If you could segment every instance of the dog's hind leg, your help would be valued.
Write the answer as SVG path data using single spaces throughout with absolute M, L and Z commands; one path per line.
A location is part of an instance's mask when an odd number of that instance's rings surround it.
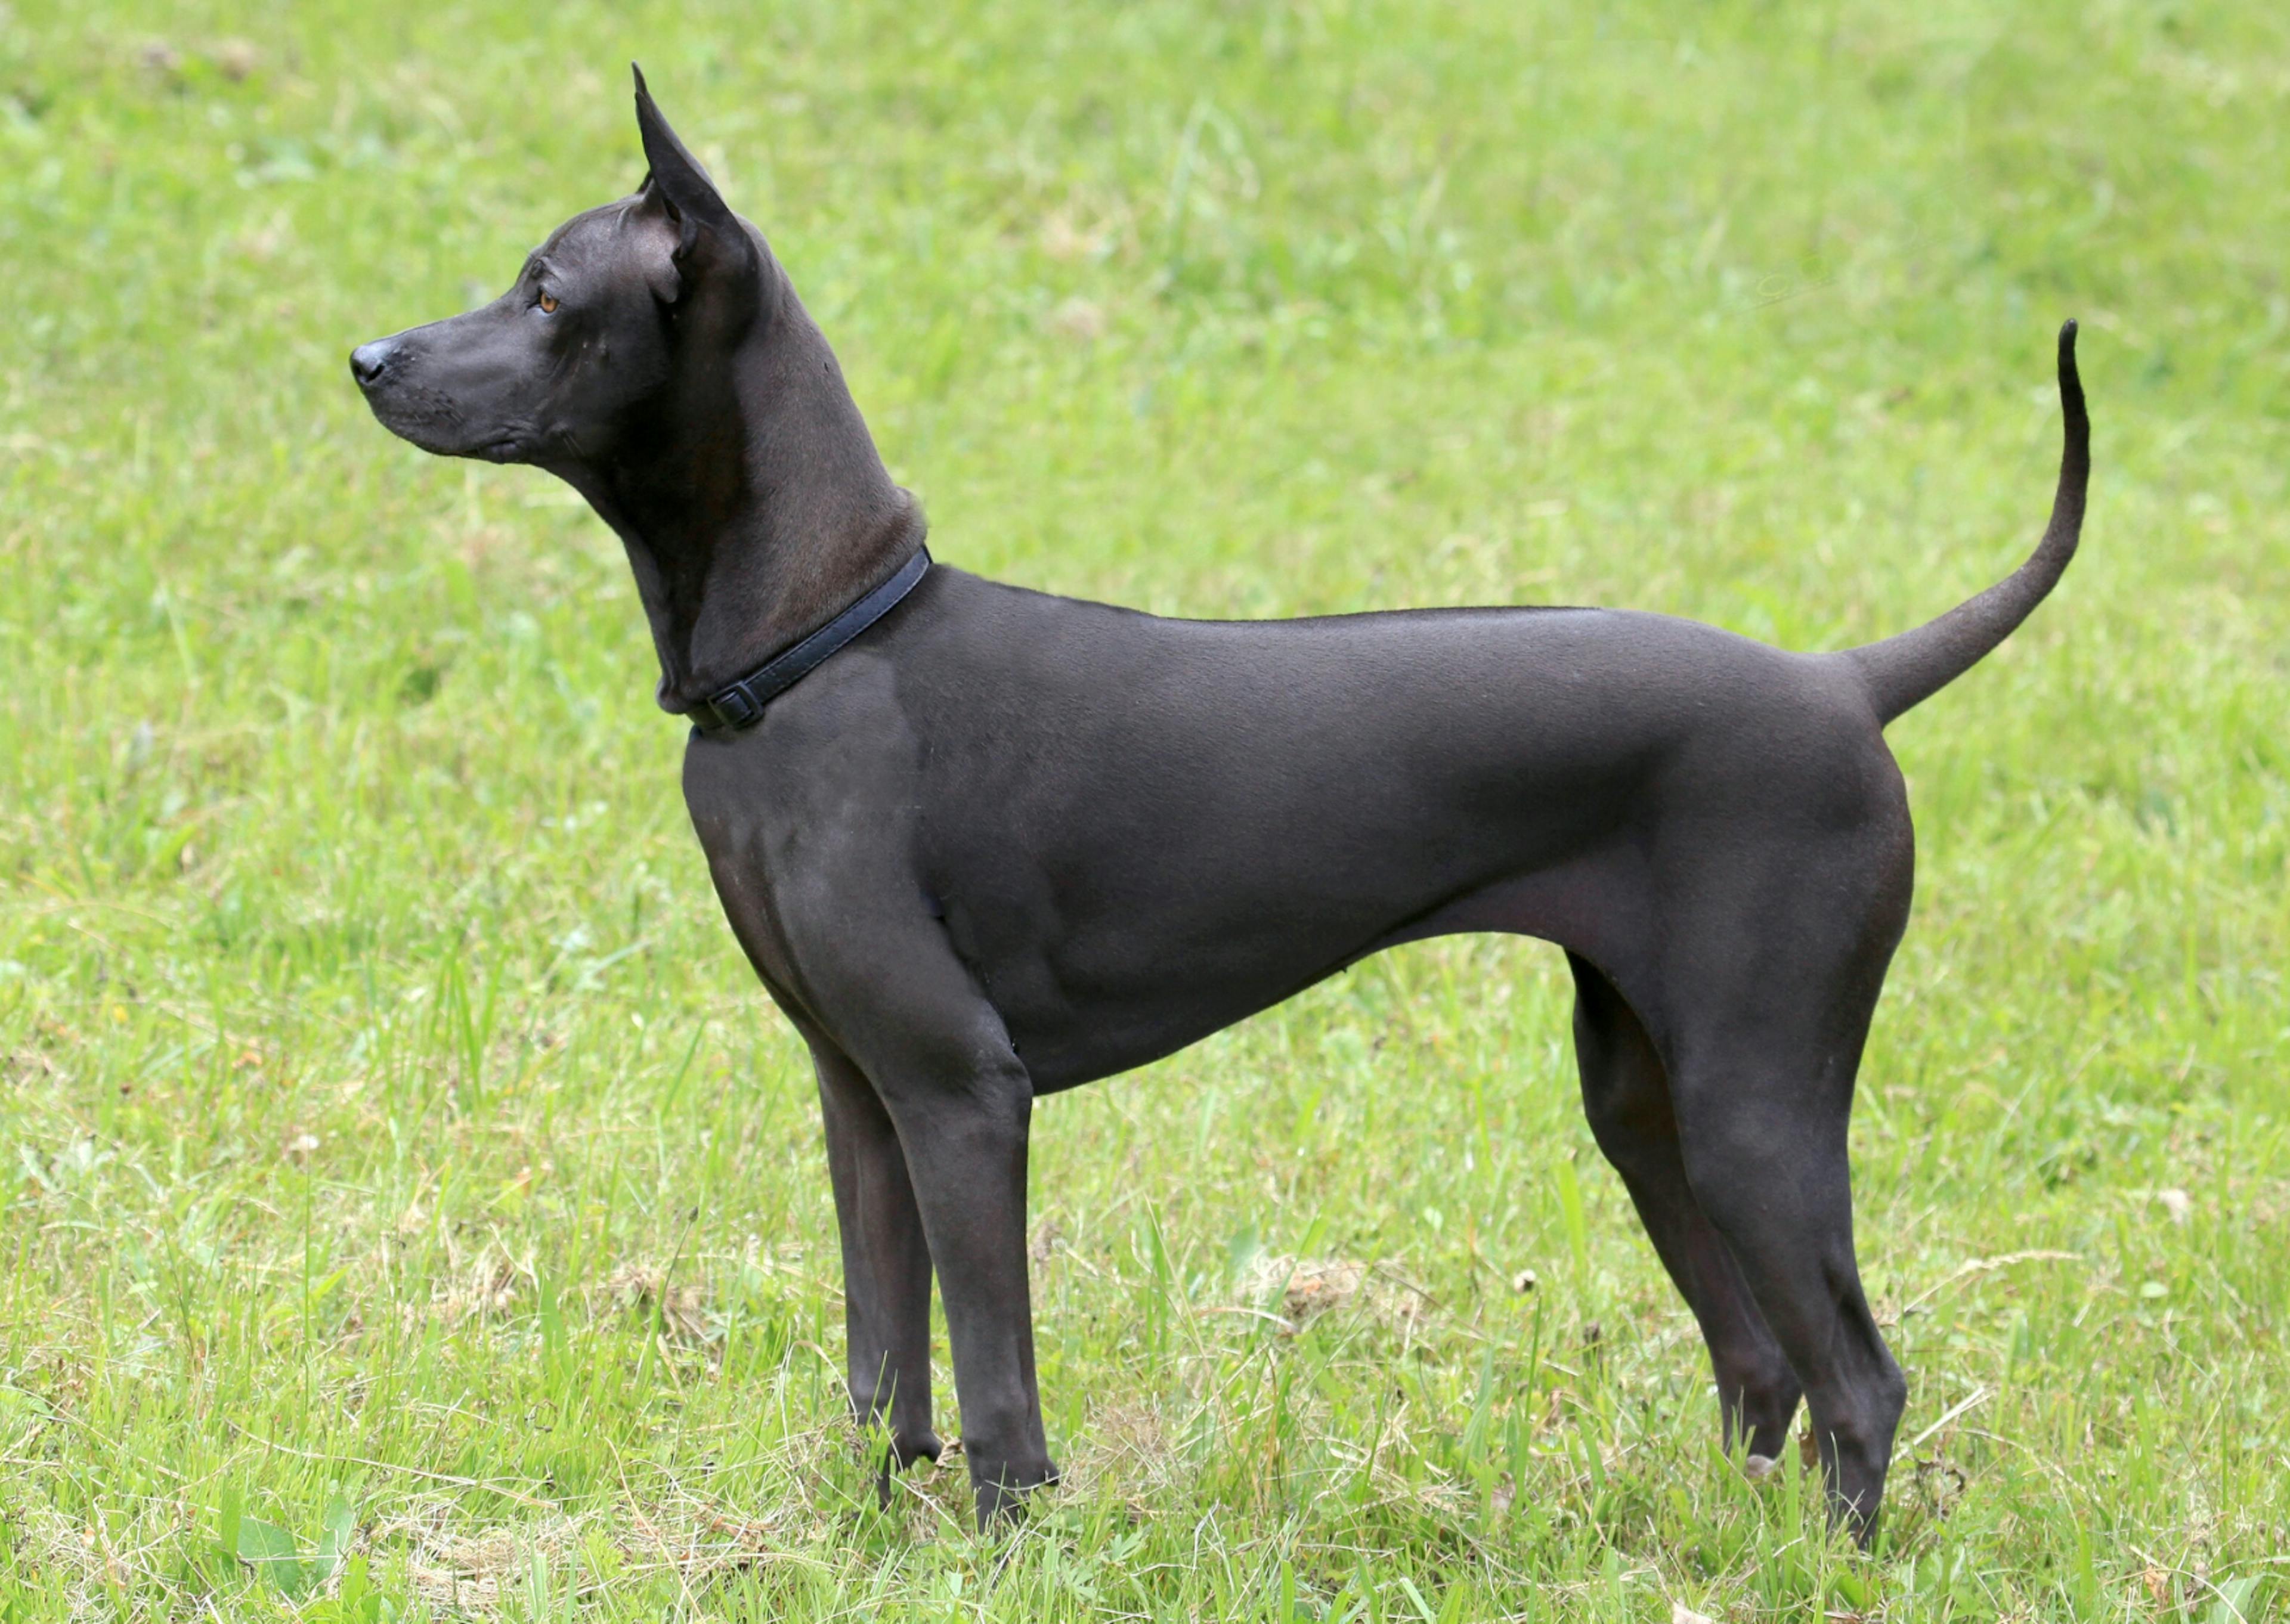
M 1846 1139 L 1855 1076 L 1881 979 L 1908 906 L 1905 863 L 1891 884 L 1857 884 L 1846 853 L 1825 862 L 1820 852 L 1791 853 L 1782 864 L 1741 861 L 1672 918 L 1661 982 L 1640 1009 L 1665 1060 L 1685 1176 L 1697 1203 L 1723 1236 L 1770 1330 L 1802 1383 L 1834 1514 L 1865 1541 L 1872 1535 L 1906 1392 L 1904 1380 L 1878 1330 L 1857 1271 Z
M 1801 1392 L 1795 1372 L 1761 1315 L 1736 1261 L 1689 1187 L 1663 1064 L 1638 1019 L 1603 972 L 1571 951 L 1568 957 L 1577 987 L 1573 1028 L 1585 1110 L 1600 1148 L 1623 1180 L 1659 1257 L 1698 1322 L 1708 1348 L 1721 1404 L 1723 1435 L 1728 1450 L 1744 1450 L 1753 1474 L 1778 1459 Z
M 890 1472 L 941 1453 L 941 1442 L 933 1429 L 929 1332 L 932 1264 L 907 1164 L 889 1115 L 872 1087 L 848 1059 L 823 1041 L 813 1040 L 812 1052 L 821 1095 L 844 1267 L 849 1388 L 854 1413 L 861 1427 L 881 1425 L 889 1433 L 889 1449 L 880 1465 L 878 1491 L 887 1504 Z

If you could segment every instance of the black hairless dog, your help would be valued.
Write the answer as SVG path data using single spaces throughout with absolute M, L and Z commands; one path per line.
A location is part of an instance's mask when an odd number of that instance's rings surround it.
M 637 77 L 637 114 L 650 173 L 634 195 L 568 220 L 492 305 L 360 347 L 351 366 L 380 422 L 428 452 L 537 465 L 572 484 L 624 540 L 660 654 L 661 707 L 695 720 L 683 775 L 688 806 L 733 931 L 814 1058 L 845 1273 L 850 1389 L 857 1414 L 886 1426 L 896 1465 L 933 1456 L 927 1304 L 934 1270 L 946 1306 L 966 1453 L 982 1523 L 1054 1476 L 1037 1396 L 1026 1245 L 1027 1152 L 1033 1100 L 1166 1055 L 1390 945 L 1460 931 L 1525 933 L 1562 946 L 1577 984 L 1574 1032 L 1586 1111 L 1710 1348 L 1728 1442 L 1761 1468 L 1779 1454 L 1800 1394 L 1808 1402 L 1833 1511 L 1866 1539 L 1878 1512 L 1905 1390 L 1856 1276 L 1846 1145 L 1855 1071 L 1886 971 L 1910 912 L 1913 839 L 1903 784 L 1881 730 L 1981 660 L 2046 596 L 2078 546 L 2089 438 L 2069 324 L 2057 349 L 2067 441 L 2048 530 L 2015 573 L 1919 629 L 1842 653 L 1788 653 L 1704 625 L 1637 612 L 1511 608 L 1372 613 L 1279 622 L 1186 622 L 1021 590 L 928 563 L 917 505 L 889 478 L 827 343 L 758 231 L 734 215 Z

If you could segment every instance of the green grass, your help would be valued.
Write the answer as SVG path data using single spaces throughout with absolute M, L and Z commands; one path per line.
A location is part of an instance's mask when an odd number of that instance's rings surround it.
M 1408 5 L 1391 0 L 511 7 L 36 4 L 0 12 L 0 1619 L 188 1618 L 1460 1620 L 1526 1618 L 2251 1619 L 2290 1616 L 2290 882 L 2289 13 L 2254 4 Z M 1798 647 L 1838 647 L 1918 621 L 2004 572 L 2040 525 L 2057 449 L 2048 350 L 2059 318 L 2083 316 L 2099 466 L 2084 555 L 2051 604 L 1991 661 L 1893 730 L 1923 829 L 1921 895 L 1865 1064 L 1854 1138 L 1863 1268 L 1913 1386 L 1882 1550 L 1862 1562 L 1825 1540 L 1806 1476 L 1755 1489 L 1720 1460 L 1702 1351 L 1578 1116 L 1557 956 L 1533 943 L 1461 939 L 1396 952 L 1142 1075 L 1048 1101 L 1036 1124 L 1036 1271 L 1045 1406 L 1069 1481 L 1014 1540 L 969 1535 L 958 1464 L 872 1511 L 840 1396 L 840 1285 L 811 1082 L 721 924 L 675 787 L 682 733 L 652 707 L 653 656 L 616 542 L 544 476 L 426 460 L 371 422 L 342 364 L 352 343 L 490 297 L 550 225 L 635 183 L 631 55 L 829 328 L 893 469 L 929 502 L 941 557 L 1027 584 L 1212 616 L 1545 599 L 1665 609 Z M 1368 1265 L 1315 1279 L 1337 1306 L 1283 1334 L 1285 1259 Z

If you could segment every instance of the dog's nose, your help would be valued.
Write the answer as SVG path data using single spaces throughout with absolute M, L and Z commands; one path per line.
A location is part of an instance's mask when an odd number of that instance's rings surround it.
M 350 367 L 356 380 L 363 386 L 373 383 L 386 369 L 395 351 L 395 345 L 391 340 L 384 339 L 365 343 L 354 350 L 350 357 Z

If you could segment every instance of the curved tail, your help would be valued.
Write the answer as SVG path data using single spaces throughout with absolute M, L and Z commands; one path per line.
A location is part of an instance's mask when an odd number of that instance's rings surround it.
M 2026 562 L 2009 577 L 1919 628 L 1844 653 L 1861 671 L 1879 719 L 1887 724 L 1967 671 L 2014 631 L 2054 588 L 2078 548 L 2089 472 L 2089 424 L 2074 353 L 2077 323 L 2064 324 L 2058 337 L 2058 379 L 2064 419 L 2064 445 L 2052 514 L 2043 537 Z

